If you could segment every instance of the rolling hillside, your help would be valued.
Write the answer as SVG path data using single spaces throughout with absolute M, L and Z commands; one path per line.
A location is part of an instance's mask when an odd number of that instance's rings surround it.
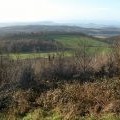
M 48 32 L 46 33 L 51 32 L 56 32 L 71 33 L 71 32 L 76 33 L 83 33 L 89 35 L 100 37 L 110 37 L 118 35 L 120 35 L 120 28 L 118 27 L 110 27 L 112 26 L 107 27 L 103 26 L 105 27 L 101 26 L 103 27 L 94 28 L 94 26 L 93 24 L 90 28 L 77 26 L 70 25 L 72 26 L 68 25 L 18 25 L 20 26 L 15 26 L 1 27 L 0 30 L 0 36 L 5 36 L 7 34 L 23 33 L 29 33 L 33 32 L 37 33 L 41 32 L 45 33 Z

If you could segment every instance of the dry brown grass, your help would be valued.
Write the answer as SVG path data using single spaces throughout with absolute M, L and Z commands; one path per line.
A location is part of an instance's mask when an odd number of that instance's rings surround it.
M 107 80 L 99 82 L 89 83 L 83 84 L 83 85 L 78 83 L 68 84 L 63 85 L 62 88 L 58 88 L 54 90 L 52 90 L 42 94 L 39 98 L 36 99 L 37 103 L 45 109 L 49 110 L 54 109 L 58 110 L 66 119 L 75 119 L 75 117 L 87 116 L 92 115 L 99 115 L 106 112 L 111 113 L 111 112 L 114 113 L 119 114 L 120 112 L 120 106 L 119 108 L 120 102 L 120 80 L 116 79 L 111 79 L 113 80 Z
M 118 46 L 113 52 L 116 52 L 110 56 L 106 56 L 108 57 L 103 56 L 88 58 L 84 61 L 84 58 L 77 57 L 66 57 L 62 54 L 55 58 L 51 59 L 43 59 L 21 60 L 11 60 L 8 56 L 7 60 L 3 55 L 0 59 L 0 112 L 8 115 L 12 115 L 18 117 L 24 117 L 28 113 L 37 109 L 41 109 L 48 112 L 54 111 L 58 113 L 66 120 L 72 120 L 86 116 L 90 116 L 92 115 L 100 117 L 103 114 L 110 113 L 118 115 L 120 114 L 120 81 L 119 77 L 120 69 L 120 56 L 117 52 Z M 87 62 L 87 65 L 83 64 Z

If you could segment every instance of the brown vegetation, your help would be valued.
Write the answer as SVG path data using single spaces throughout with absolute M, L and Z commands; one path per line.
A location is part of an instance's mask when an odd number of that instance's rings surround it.
M 102 56 L 89 58 L 85 57 L 81 57 L 78 53 L 71 57 L 65 57 L 63 53 L 58 54 L 55 58 L 51 57 L 53 59 L 43 59 L 45 58 L 26 60 L 13 60 L 9 58 L 9 55 L 5 57 L 1 55 L 0 60 L 0 112 L 11 118 L 12 115 L 17 118 L 21 118 L 27 115 L 26 114 L 39 108 L 43 110 L 48 112 L 53 111 L 58 112 L 63 119 L 68 120 L 81 119 L 79 118 L 93 115 L 99 117 L 103 114 L 108 113 L 112 113 L 116 115 L 120 115 L 120 81 L 119 77 L 120 73 L 120 62 L 119 47 L 115 45 L 113 54 L 105 58 L 105 62 L 99 58 L 104 56 Z

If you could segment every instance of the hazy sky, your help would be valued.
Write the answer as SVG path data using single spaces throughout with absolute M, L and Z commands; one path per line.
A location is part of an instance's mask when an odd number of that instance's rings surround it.
M 28 22 L 35 21 L 57 21 L 57 22 L 61 21 L 84 20 L 82 21 L 91 20 L 103 20 L 116 21 L 120 21 L 120 0 L 0 0 L 0 22 L 23 22 L 30 21 Z

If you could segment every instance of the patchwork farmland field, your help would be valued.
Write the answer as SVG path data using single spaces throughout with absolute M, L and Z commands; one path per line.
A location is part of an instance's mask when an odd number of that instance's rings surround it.
M 56 57 L 56 54 L 64 52 L 64 53 L 66 56 L 70 56 L 74 54 L 74 52 L 79 50 L 81 52 L 86 52 L 84 53 L 88 55 L 103 54 L 108 53 L 110 51 L 109 44 L 99 39 L 88 36 L 79 35 L 71 34 L 73 35 L 68 34 L 64 34 L 64 35 L 59 34 L 57 35 L 49 35 L 33 37 L 33 36 L 26 35 L 24 39 L 25 39 L 26 43 L 25 44 L 24 42 L 25 46 L 21 47 L 21 52 L 14 53 L 9 53 L 10 57 L 14 59 L 20 58 L 20 59 L 37 58 L 42 57 L 46 58 L 50 55 L 55 55 Z M 50 43 L 51 47 L 49 48 L 50 47 L 42 49 L 41 48 L 41 43 L 39 47 L 40 50 L 36 51 L 32 51 L 31 47 L 27 46 L 29 45 L 26 46 L 26 44 L 30 43 L 31 45 L 31 41 L 33 44 L 33 40 L 32 42 L 31 39 L 34 39 L 34 41 L 40 42 L 42 43 L 45 38 L 46 42 L 45 45 L 49 46 Z M 17 37 L 15 36 L 11 39 L 13 39 L 15 43 L 17 43 L 16 51 L 18 48 L 19 50 L 19 44 L 21 43 L 17 42 L 22 40 L 16 39 L 18 40 L 14 40 Z M 38 49 L 38 45 L 34 44 L 32 45 L 33 49 Z M 25 49 L 23 48 L 28 47 L 30 48 L 26 51 L 28 52 L 24 52 Z M 54 48 L 51 52 L 52 47 L 51 49 L 52 45 Z M 9 37 L 6 39 L 9 40 Z

